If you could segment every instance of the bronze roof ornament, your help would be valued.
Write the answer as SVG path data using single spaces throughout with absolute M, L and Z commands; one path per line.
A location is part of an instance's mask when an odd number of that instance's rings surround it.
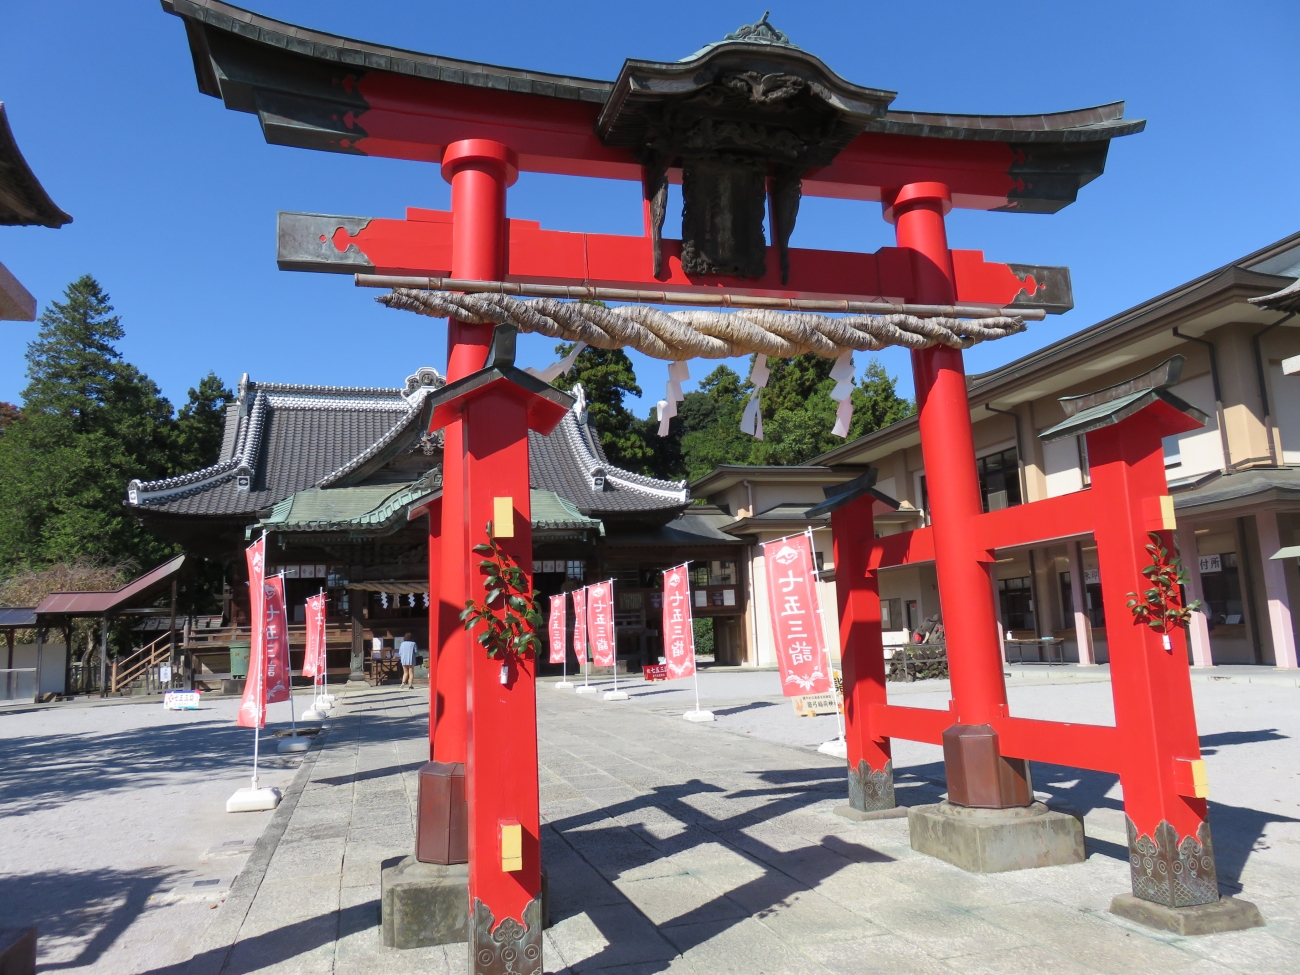
M 756 24 L 746 25 L 680 62 L 626 61 L 598 121 L 597 130 L 604 144 L 625 146 L 638 155 L 644 167 L 643 191 L 650 204 L 656 275 L 662 273 L 661 234 L 666 208 L 669 169 L 681 167 L 683 192 L 682 266 L 687 273 L 759 278 L 766 273 L 765 207 L 770 204 L 772 233 L 781 264 L 783 282 L 788 280 L 788 242 L 795 225 L 801 197 L 801 177 L 806 171 L 827 165 L 874 120 L 882 119 L 895 93 L 861 87 L 845 81 L 769 23 L 766 13 Z

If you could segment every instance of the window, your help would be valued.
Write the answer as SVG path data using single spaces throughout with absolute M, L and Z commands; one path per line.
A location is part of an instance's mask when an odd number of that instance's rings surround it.
M 709 577 L 710 573 L 708 565 L 693 566 L 689 570 L 689 579 L 692 588 L 702 588 L 709 585 Z
M 1237 553 L 1229 552 L 1220 554 L 1218 561 L 1219 568 L 1214 571 L 1212 557 L 1200 556 L 1202 589 L 1207 613 L 1215 625 L 1243 625 L 1245 612 Z
M 585 560 L 568 560 L 566 574 L 567 578 L 579 581 L 583 581 L 585 577 Z
M 1035 630 L 1035 624 L 1031 582 L 1028 576 L 1009 579 L 999 580 L 997 586 L 1004 626 L 1008 630 Z
M 982 457 L 977 460 L 977 470 L 984 511 L 992 511 L 1020 504 L 1022 500 L 1020 490 L 1018 460 L 1016 448 L 1009 449 Z
M 884 599 L 880 600 L 882 629 L 886 631 L 903 629 L 902 599 L 898 598 L 893 599 Z
M 723 561 L 715 560 L 709 562 L 708 585 L 733 585 L 738 584 L 738 575 L 736 562 L 728 560 Z

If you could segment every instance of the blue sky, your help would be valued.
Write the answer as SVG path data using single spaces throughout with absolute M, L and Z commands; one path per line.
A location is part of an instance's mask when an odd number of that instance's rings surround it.
M 758 16 L 769 3 L 773 23 L 851 82 L 898 91 L 897 109 L 1025 114 L 1128 100 L 1127 115 L 1149 119 L 1146 133 L 1113 142 L 1106 174 L 1083 189 L 1078 202 L 1052 217 L 955 211 L 948 221 L 952 247 L 983 249 L 990 260 L 1071 266 L 1076 310 L 967 353 L 969 372 L 991 369 L 1300 228 L 1296 172 L 1300 135 L 1293 121 L 1300 66 L 1292 51 L 1300 16 L 1295 2 L 1008 3 L 625 2 L 247 0 L 260 13 L 306 26 L 431 53 L 611 80 L 625 57 L 678 59 Z M 381 308 L 345 276 L 279 272 L 275 266 L 275 212 L 283 210 L 400 217 L 407 205 L 448 208 L 449 191 L 435 166 L 268 146 L 252 115 L 231 112 L 197 91 L 182 25 L 151 0 L 9 0 L 0 7 L 0 92 L 22 151 L 57 203 L 76 218 L 62 230 L 0 227 L 0 258 L 44 305 L 81 273 L 94 274 L 110 293 L 128 332 L 122 350 L 176 401 L 211 368 L 232 385 L 244 371 L 261 380 L 395 386 L 422 364 L 444 365 L 444 323 Z M 524 174 L 510 193 L 509 213 L 555 229 L 640 234 L 639 188 L 632 183 Z M 792 243 L 799 246 L 871 251 L 893 241 L 877 205 L 807 198 Z M 18 400 L 34 324 L 0 322 L 0 400 Z M 645 409 L 662 394 L 665 366 L 637 356 Z M 551 362 L 553 341 L 528 336 L 522 346 L 529 365 Z M 905 354 L 893 349 L 881 356 L 909 395 L 911 382 Z M 696 360 L 691 371 L 700 378 L 712 365 Z

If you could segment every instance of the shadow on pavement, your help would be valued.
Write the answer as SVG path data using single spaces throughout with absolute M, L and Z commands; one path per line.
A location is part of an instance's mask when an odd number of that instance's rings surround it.
M 149 897 L 172 884 L 177 874 L 165 871 L 119 871 L 100 869 L 91 871 L 66 871 L 21 875 L 0 875 L 0 925 L 18 927 L 37 926 L 42 953 L 63 948 L 65 942 L 80 943 L 74 957 L 64 961 L 39 963 L 39 971 L 52 971 L 94 965 L 146 908 Z

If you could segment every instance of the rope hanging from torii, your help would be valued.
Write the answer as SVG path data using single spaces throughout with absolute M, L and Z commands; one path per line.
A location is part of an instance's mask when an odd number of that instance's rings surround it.
M 387 306 L 438 318 L 452 318 L 474 324 L 512 325 L 522 332 L 533 332 L 578 343 L 572 355 L 537 375 L 549 382 L 571 367 L 578 351 L 587 345 L 608 349 L 631 347 L 651 357 L 671 362 L 665 398 L 657 403 L 660 437 L 666 436 L 678 402 L 683 401 L 682 383 L 689 378 L 687 362 L 690 358 L 724 358 L 756 354 L 750 378 L 754 387 L 740 423 L 742 432 L 764 439 L 759 399 L 768 377 L 767 356 L 786 358 L 810 352 L 838 360 L 830 375 L 837 381 L 830 397 L 839 404 L 832 433 L 847 438 L 852 415 L 853 351 L 876 351 L 892 345 L 916 350 L 941 345 L 961 349 L 1024 331 L 1024 318 L 997 314 L 970 319 L 900 313 L 828 315 L 758 308 L 726 312 L 696 309 L 672 312 L 637 303 L 610 308 L 601 304 L 541 297 L 523 299 L 501 293 L 459 293 L 398 287 L 376 299 Z
M 532 332 L 607 349 L 629 347 L 660 360 L 683 361 L 692 358 L 729 358 L 753 353 L 786 358 L 810 352 L 833 359 L 853 351 L 877 351 L 891 345 L 919 349 L 940 345 L 961 349 L 1024 331 L 1024 319 L 1008 316 L 968 319 L 917 316 L 908 314 L 834 316 L 750 308 L 727 313 L 696 309 L 670 312 L 643 305 L 608 306 L 543 298 L 522 299 L 500 294 L 460 294 L 400 288 L 376 299 L 385 305 L 437 318 L 451 317 L 472 324 L 511 324 L 521 332 Z

